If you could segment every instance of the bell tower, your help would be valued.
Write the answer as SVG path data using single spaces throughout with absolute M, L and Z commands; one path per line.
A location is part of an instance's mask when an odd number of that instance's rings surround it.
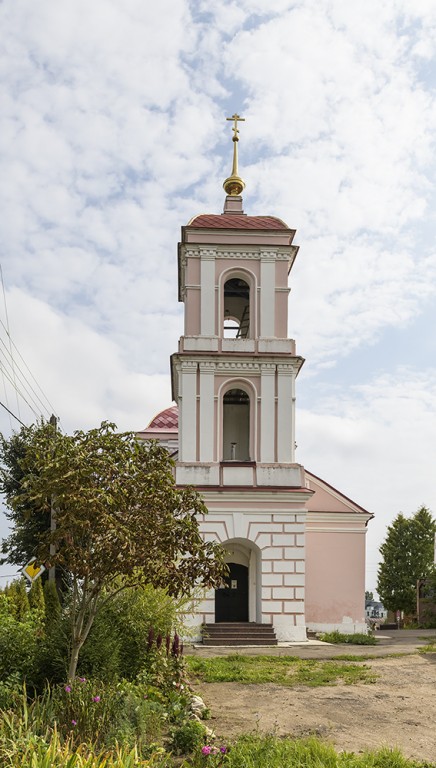
M 178 352 L 171 359 L 173 398 L 179 409 L 179 447 L 175 478 L 179 485 L 195 485 L 202 493 L 210 513 L 201 524 L 205 537 L 221 541 L 229 553 L 229 563 L 248 568 L 248 621 L 273 622 L 279 640 L 305 636 L 304 611 L 304 561 L 305 503 L 312 493 L 305 486 L 303 466 L 295 463 L 295 381 L 304 360 L 296 354 L 295 341 L 288 337 L 288 277 L 299 248 L 293 244 L 295 232 L 277 217 L 245 215 L 241 194 L 245 185 L 238 172 L 238 123 L 243 119 L 236 114 L 228 119 L 233 121 L 233 171 L 223 184 L 226 195 L 223 214 L 198 214 L 183 228 L 178 252 L 179 298 L 184 304 L 184 333 L 179 342 Z M 219 621 L 212 593 L 203 604 L 202 621 Z
M 182 230 L 182 240 L 179 246 L 179 299 L 185 303 L 185 326 L 178 353 L 172 357 L 173 395 L 179 407 L 179 459 L 176 479 L 180 484 L 278 486 L 295 485 L 300 468 L 294 464 L 295 426 L 295 380 L 304 360 L 296 355 L 295 342 L 287 336 L 288 314 L 288 276 L 298 250 L 293 243 L 295 232 L 279 219 L 271 216 L 248 216 L 244 213 L 241 192 L 245 184 L 238 174 L 237 133 L 238 115 L 234 115 L 233 139 L 234 151 L 232 174 L 223 184 L 227 193 L 223 215 L 197 215 Z

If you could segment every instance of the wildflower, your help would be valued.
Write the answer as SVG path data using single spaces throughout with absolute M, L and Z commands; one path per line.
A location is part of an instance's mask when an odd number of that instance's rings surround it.
M 226 754 L 227 750 L 228 749 L 224 746 L 221 746 L 220 749 L 220 751 L 222 754 Z
M 75 726 L 77 725 L 77 721 L 73 719 L 72 718 L 71 723 L 74 727 Z
M 92 699 L 93 702 L 96 703 L 100 702 L 100 696 L 96 695 L 97 696 L 93 696 Z
M 79 677 L 79 680 L 81 683 L 85 683 L 86 682 L 86 678 L 82 677 Z
M 150 627 L 149 630 L 148 634 L 147 649 L 149 651 L 151 650 L 154 640 L 154 631 L 153 627 Z
M 209 755 L 211 752 L 211 747 L 207 745 L 201 748 L 203 749 L 201 750 L 202 754 L 207 755 Z
M 71 692 L 72 689 L 71 686 L 67 685 L 65 685 L 65 688 L 64 688 L 67 693 Z
M 179 636 L 175 633 L 173 641 L 171 648 L 171 655 L 176 658 L 179 654 L 180 646 Z

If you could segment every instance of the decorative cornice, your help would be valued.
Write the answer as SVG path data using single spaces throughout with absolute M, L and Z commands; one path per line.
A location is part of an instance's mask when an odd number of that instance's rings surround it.
M 188 360 L 184 359 L 181 363 L 180 367 L 182 371 L 189 372 L 191 373 L 196 371 L 198 367 L 198 365 L 197 361 Z
M 258 373 L 260 369 L 260 365 L 258 362 L 238 361 L 218 361 L 217 366 L 217 371 L 252 371 Z
M 213 248 L 209 246 L 190 244 L 182 247 L 182 264 L 184 259 L 189 258 L 214 259 L 212 258 L 233 259 L 243 259 L 269 261 L 289 261 L 293 256 L 293 247 L 287 246 L 279 246 L 273 250 L 266 250 L 260 246 L 259 247 L 247 246 L 242 249 L 237 247 L 230 249 L 228 247 L 218 245 Z
M 372 517 L 370 513 L 360 512 L 346 512 L 337 510 L 325 512 L 321 511 L 308 511 L 308 523 L 310 523 L 310 530 L 320 530 L 334 532 L 338 529 L 335 527 L 339 525 L 339 529 L 345 530 L 344 525 L 358 526 L 362 524 L 366 525 L 366 522 Z M 345 529 L 349 531 L 355 531 L 359 530 L 357 527 Z M 327 526 L 331 523 L 331 527 Z

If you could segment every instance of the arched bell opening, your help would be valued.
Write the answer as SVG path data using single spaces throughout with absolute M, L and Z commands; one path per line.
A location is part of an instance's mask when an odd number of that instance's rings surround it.
M 241 389 L 240 388 L 230 389 L 224 394 L 223 401 L 223 461 L 235 461 L 239 462 L 250 461 L 250 399 L 248 393 Z
M 224 311 L 223 334 L 223 338 L 246 338 L 250 337 L 250 288 L 247 282 L 241 278 L 237 277 L 233 277 L 226 281 L 224 285 L 224 296 L 223 307 Z

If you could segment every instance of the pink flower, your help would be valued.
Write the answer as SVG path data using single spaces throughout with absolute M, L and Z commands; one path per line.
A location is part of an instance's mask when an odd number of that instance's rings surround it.
M 77 721 L 73 719 L 72 718 L 71 723 L 74 727 L 75 726 L 77 725 Z
M 92 701 L 96 703 L 100 702 L 100 696 L 97 695 L 97 696 L 92 697 Z
M 71 686 L 67 685 L 65 685 L 65 688 L 64 688 L 67 693 L 71 692 L 72 689 Z
M 201 749 L 202 754 L 207 755 L 209 755 L 211 752 L 211 747 L 206 745 L 207 746 L 202 747 L 202 751 Z
M 79 677 L 79 681 L 82 683 L 86 682 L 86 678 L 82 677 Z
M 226 754 L 227 750 L 228 749 L 224 746 L 221 746 L 220 749 L 220 751 L 222 754 Z

